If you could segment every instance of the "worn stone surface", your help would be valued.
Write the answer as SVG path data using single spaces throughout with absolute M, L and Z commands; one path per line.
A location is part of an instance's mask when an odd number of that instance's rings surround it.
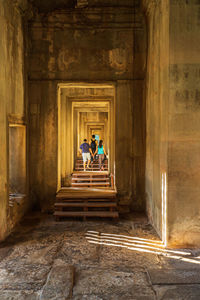
M 145 186 L 147 210 L 149 218 L 159 234 L 162 234 L 163 223 L 167 220 L 162 219 L 164 216 L 162 212 L 164 200 L 164 195 L 165 187 L 163 182 L 165 176 L 167 176 L 168 164 L 167 152 L 168 146 L 168 100 L 169 56 L 168 50 L 169 48 L 169 43 L 168 39 L 169 35 L 169 1 L 144 1 L 147 11 L 146 10 L 147 17 L 149 42 L 148 53 L 149 60 L 148 58 L 145 98 L 146 96 L 146 167 Z M 162 10 L 163 14 L 159 14 Z
M 95 273 L 93 268 L 85 270 L 83 268 L 76 277 L 76 287 L 74 287 L 73 293 L 74 295 L 79 294 L 96 294 L 104 292 L 112 294 L 113 293 L 121 293 L 130 291 L 134 285 L 143 286 L 147 285 L 147 279 L 144 273 L 140 272 L 134 272 L 134 269 L 131 273 L 125 272 L 119 272 L 112 270 L 107 270 L 103 269 L 95 270 Z M 96 284 L 98 281 L 98 287 Z
M 200 132 L 198 122 L 199 122 L 200 100 L 200 90 L 199 86 L 200 80 L 199 73 L 200 69 L 199 46 L 199 37 L 200 25 L 198 12 L 200 8 L 200 3 L 196 1 L 189 2 L 187 6 L 182 3 L 172 1 L 170 8 L 170 76 L 169 112 L 170 114 L 169 137 L 169 193 L 169 200 L 168 209 L 173 212 L 169 214 L 169 224 L 170 242 L 174 244 L 187 245 L 200 245 L 200 225 L 198 212 L 200 209 L 199 176 L 200 162 L 199 164 Z
M 34 290 L 19 291 L 8 290 L 4 291 L 1 291 L 1 299 L 4 300 L 33 300 L 37 300 L 39 299 L 38 295 L 39 294 L 32 291 Z
M 68 266 L 58 265 L 52 268 L 48 276 L 47 281 L 41 293 L 40 299 L 42 300 L 51 299 L 58 299 L 63 300 L 68 299 L 71 297 L 72 293 L 74 273 L 74 270 L 72 266 Z
M 11 1 L 0 1 L 0 34 L 1 38 L 0 45 L 0 66 L 1 64 L 0 73 L 0 129 L 1 133 L 0 138 L 1 151 L 0 158 L 1 163 L 0 164 L 0 241 L 4 239 L 6 235 L 8 235 L 16 224 L 24 214 L 29 205 L 28 201 L 23 201 L 19 203 L 15 201 L 9 207 L 8 196 L 10 192 L 10 181 L 13 179 L 11 175 L 16 176 L 16 183 L 22 181 L 23 181 L 26 190 L 26 171 L 20 174 L 26 161 L 24 154 L 25 149 L 20 149 L 21 145 L 20 138 L 16 139 L 14 144 L 12 144 L 12 150 L 9 144 L 9 137 L 11 137 L 11 130 L 8 125 L 11 124 L 24 123 L 26 118 L 26 109 L 27 107 L 25 103 L 26 89 L 26 79 L 24 55 L 25 53 L 25 44 L 26 36 L 24 30 L 25 18 L 23 19 L 20 12 L 22 10 L 26 7 L 26 1 Z M 12 161 L 12 169 L 9 165 L 11 161 L 9 154 L 13 153 L 15 148 L 15 153 L 23 153 L 23 160 L 20 167 L 20 162 L 16 159 Z M 24 135 L 22 139 L 26 139 Z M 19 172 L 15 173 L 15 169 Z
M 199 291 L 199 249 L 193 250 L 164 249 L 155 232 L 144 217 L 138 215 L 125 217 L 118 222 L 104 221 L 89 221 L 83 222 L 77 221 L 55 222 L 51 216 L 33 213 L 27 216 L 21 224 L 5 242 L 0 244 L 0 253 L 2 253 L 0 264 L 0 295 L 2 300 L 27 300 L 52 299 L 56 300 L 67 299 L 80 300 L 84 299 L 91 300 L 127 300 L 185 299 L 198 299 Z
M 58 122 L 57 84 L 63 82 L 103 83 L 112 82 L 115 86 L 116 102 L 111 111 L 115 111 L 116 127 L 112 130 L 111 139 L 114 135 L 117 142 L 115 162 L 112 160 L 112 170 L 116 170 L 116 180 L 120 204 L 129 210 L 132 206 L 136 210 L 142 211 L 145 207 L 144 179 L 145 173 L 145 112 L 143 98 L 143 81 L 145 73 L 146 59 L 146 31 L 144 17 L 139 7 L 138 1 L 94 1 L 89 1 L 87 9 L 76 9 L 72 3 L 50 3 L 46 6 L 44 2 L 39 5 L 38 1 L 34 1 L 41 11 L 49 10 L 44 23 L 44 15 L 40 13 L 29 22 L 29 35 L 30 39 L 29 58 L 29 92 L 30 114 L 30 147 L 31 167 L 30 182 L 31 196 L 35 201 L 39 200 L 42 210 L 51 210 L 57 188 L 57 178 L 61 175 L 56 173 L 58 157 Z M 64 164 L 69 170 L 73 160 L 70 156 L 70 160 L 66 159 L 61 165 L 61 170 Z M 62 10 L 63 6 L 73 8 L 69 10 L 51 11 L 58 5 Z M 70 130 L 70 117 L 67 113 L 66 121 L 68 130 Z M 103 88 L 100 93 L 92 98 L 104 97 Z M 68 133 L 63 130 L 63 134 L 68 142 Z M 77 90 L 76 98 L 83 95 Z M 62 150 L 61 156 L 65 156 L 66 151 Z M 68 169 L 64 176 L 69 175 Z M 114 150 L 111 154 L 113 160 Z
M 177 300 L 195 300 L 200 298 L 200 285 L 190 285 L 192 286 L 184 285 L 178 286 L 174 285 L 170 286 L 169 285 L 167 286 L 154 286 L 155 292 L 156 290 L 157 298 L 159 300 L 172 300 L 170 299 Z
M 168 269 L 162 270 L 164 269 L 157 271 L 159 270 L 151 270 L 151 268 L 148 272 L 150 276 L 151 282 L 154 284 L 192 284 L 192 283 L 196 284 L 200 284 L 200 276 L 199 271 L 194 269 L 186 270 L 181 269 L 179 270 L 166 270 Z
M 169 245 L 190 246 L 200 246 L 200 229 L 199 212 L 200 208 L 199 173 L 200 166 L 199 159 L 200 140 L 199 119 L 200 98 L 199 81 L 200 60 L 199 55 L 199 38 L 200 26 L 198 13 L 200 6 L 199 1 L 187 1 L 183 0 L 177 1 L 142 1 L 146 10 L 149 41 L 146 89 L 147 124 L 146 155 L 146 180 L 147 208 L 149 217 L 159 233 L 165 235 Z M 167 224 L 167 236 L 165 230 L 163 224 Z

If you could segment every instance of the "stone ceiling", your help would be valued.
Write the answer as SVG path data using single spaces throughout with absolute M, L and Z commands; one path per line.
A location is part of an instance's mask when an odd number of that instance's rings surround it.
M 67 9 L 74 8 L 76 4 L 77 1 L 75 0 L 30 0 L 31 3 L 37 8 L 39 12 L 47 12 L 59 9 Z
M 113 7 L 120 6 L 129 6 L 131 7 L 140 3 L 140 0 L 29 0 L 32 4 L 33 6 L 37 8 L 39 12 L 44 13 L 45 13 L 60 9 L 72 9 L 77 7 L 80 8 L 88 6 L 89 7 L 98 7 L 115 6 Z

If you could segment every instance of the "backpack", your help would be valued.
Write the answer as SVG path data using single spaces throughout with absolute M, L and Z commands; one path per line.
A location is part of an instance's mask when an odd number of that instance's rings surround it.
M 91 147 L 93 150 L 96 149 L 96 138 L 95 140 L 91 140 Z

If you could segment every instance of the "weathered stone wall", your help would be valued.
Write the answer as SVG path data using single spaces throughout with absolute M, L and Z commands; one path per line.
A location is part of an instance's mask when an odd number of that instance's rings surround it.
M 174 0 L 170 1 L 159 1 L 155 0 L 149 1 L 144 1 L 149 31 L 147 81 L 147 91 L 146 95 L 147 107 L 147 140 L 146 163 L 146 185 L 148 214 L 151 221 L 164 241 L 171 245 L 178 245 L 182 246 L 189 245 L 195 246 L 200 244 L 200 221 L 199 216 L 200 206 L 199 179 L 200 157 L 199 153 L 200 147 L 199 107 L 200 91 L 199 85 L 200 61 L 199 55 L 200 35 L 200 26 L 199 17 L 200 5 L 199 1 Z
M 25 1 L 20 1 L 20 9 L 19 6 L 19 2 L 16 0 L 14 5 L 12 1 L 0 1 L 0 83 L 0 143 L 1 147 L 0 156 L 0 240 L 5 238 L 19 220 L 26 210 L 28 206 L 28 200 L 22 201 L 19 205 L 14 201 L 13 206 L 9 206 L 9 128 L 8 123 L 25 123 L 25 111 L 26 111 L 24 99 L 25 99 L 24 59 L 24 48 L 23 27 L 23 23 L 20 10 L 24 9 Z
M 170 81 L 169 114 L 169 154 L 168 209 L 169 243 L 188 245 L 200 245 L 200 142 L 200 13 L 200 2 L 193 0 L 188 1 L 184 0 L 178 1 L 170 1 Z
M 132 205 L 135 209 L 144 209 L 144 135 L 143 82 L 146 58 L 145 49 L 146 40 L 143 19 L 139 11 L 130 6 L 126 7 L 125 2 L 123 7 L 96 7 L 84 9 L 73 9 L 69 11 L 54 12 L 47 15 L 38 15 L 29 25 L 30 46 L 29 61 L 29 86 L 30 108 L 30 144 L 31 166 L 31 192 L 33 196 L 40 200 L 41 206 L 45 209 L 54 199 L 56 190 L 57 172 L 57 84 L 61 82 L 112 82 L 116 84 L 116 138 L 117 142 L 116 159 L 116 165 L 117 183 L 122 204 Z
M 164 0 L 165 1 L 144 1 L 146 12 L 148 28 L 148 56 L 146 82 L 146 89 L 145 93 L 146 99 L 146 176 L 146 182 L 145 186 L 147 206 L 147 212 L 150 220 L 161 237 L 164 227 L 164 216 L 162 211 L 164 198 L 164 179 L 167 174 L 167 138 L 168 100 L 168 79 L 169 57 L 168 49 L 169 49 L 168 39 L 169 35 L 169 10 L 168 1 Z

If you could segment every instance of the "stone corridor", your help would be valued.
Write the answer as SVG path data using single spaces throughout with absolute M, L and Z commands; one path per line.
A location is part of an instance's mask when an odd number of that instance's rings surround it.
M 155 232 L 143 216 L 137 215 L 131 217 L 128 215 L 116 222 L 110 221 L 77 221 L 55 222 L 52 216 L 33 213 L 27 216 L 7 240 L 0 245 L 0 300 L 37 300 L 67 299 L 80 300 L 111 300 L 158 299 L 173 300 L 200 299 L 200 274 L 199 270 L 200 258 L 200 249 L 164 249 Z

